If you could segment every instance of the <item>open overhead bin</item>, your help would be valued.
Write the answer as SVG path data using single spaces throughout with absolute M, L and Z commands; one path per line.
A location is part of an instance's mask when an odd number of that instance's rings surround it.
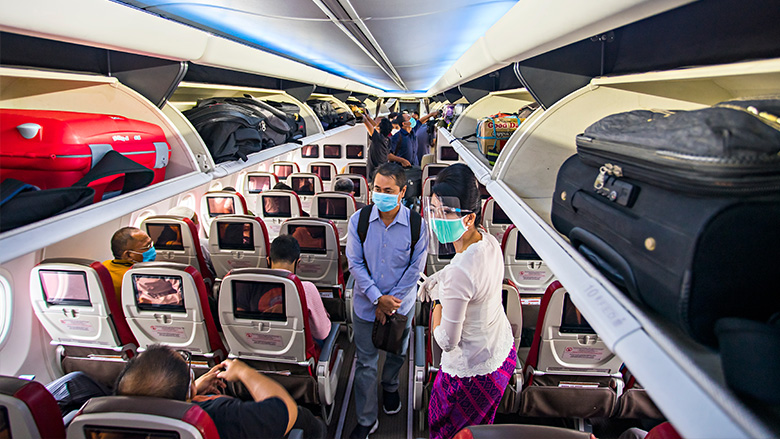
M 566 287 L 575 303 L 610 349 L 622 358 L 669 420 L 685 437 L 774 437 L 780 429 L 777 419 L 767 414 L 765 407 L 737 398 L 725 384 L 720 358 L 710 349 L 695 342 L 679 330 L 630 300 L 597 270 L 550 225 L 550 211 L 557 173 L 562 163 L 576 152 L 575 136 L 592 123 L 609 114 L 638 109 L 698 109 L 726 100 L 777 94 L 780 89 L 780 58 L 748 62 L 597 78 L 527 120 L 513 135 L 490 174 L 483 174 L 488 170 L 473 151 L 448 133 L 444 132 L 463 159 L 477 172 L 482 172 L 481 181 L 538 253 Z
M 109 115 L 114 115 L 155 125 L 161 129 L 171 150 L 170 159 L 165 168 L 163 181 L 152 185 L 25 226 L 5 232 L 1 235 L 4 251 L 0 260 L 7 261 L 58 241 L 66 237 L 129 213 L 151 203 L 168 198 L 186 189 L 200 186 L 211 178 L 200 172 L 196 159 L 192 153 L 186 140 L 180 133 L 176 125 L 157 107 L 138 93 L 123 84 L 116 78 L 87 74 L 80 74 L 26 69 L 0 68 L 0 107 L 4 109 L 60 111 Z M 126 140 L 122 137 L 114 140 L 119 143 Z

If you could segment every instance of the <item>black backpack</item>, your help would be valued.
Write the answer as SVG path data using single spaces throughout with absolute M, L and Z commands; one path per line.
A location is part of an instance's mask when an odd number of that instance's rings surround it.
M 364 207 L 360 209 L 357 231 L 362 247 L 366 239 L 370 216 L 374 206 L 373 204 Z M 413 210 L 410 210 L 410 227 L 411 237 L 410 262 L 411 264 L 411 257 L 413 256 L 415 247 L 419 239 L 420 231 L 422 220 L 421 216 Z M 371 274 L 364 255 L 364 263 L 369 274 Z
M 298 140 L 306 136 L 306 127 L 304 119 L 300 114 L 300 107 L 292 103 L 271 101 L 262 101 L 265 103 L 278 110 L 282 111 L 287 117 L 287 122 L 292 128 L 292 133 L 291 140 Z
M 332 105 L 331 102 L 324 100 L 310 100 L 306 102 L 312 109 L 320 120 L 324 130 L 326 130 L 337 127 L 339 122 L 339 117 Z
M 204 105 L 200 102 L 198 106 L 182 113 L 189 119 L 204 141 L 215 163 L 239 160 L 246 161 L 249 154 L 261 151 L 263 147 L 263 132 L 259 127 L 264 120 L 240 106 L 225 102 Z
M 246 94 L 244 97 L 217 97 L 202 100 L 198 102 L 198 106 L 206 106 L 224 103 L 227 103 L 241 107 L 248 111 L 248 114 L 263 120 L 257 127 L 262 133 L 263 150 L 265 149 L 287 143 L 293 141 L 293 135 L 296 125 L 289 120 L 287 115 L 282 111 L 262 101 L 257 100 Z

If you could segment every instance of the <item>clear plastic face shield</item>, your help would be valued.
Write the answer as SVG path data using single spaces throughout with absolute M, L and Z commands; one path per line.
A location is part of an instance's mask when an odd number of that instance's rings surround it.
M 440 257 L 453 256 L 456 252 L 453 243 L 461 239 L 467 230 L 465 217 L 474 212 L 460 208 L 460 200 L 456 197 L 441 197 L 434 195 L 423 198 L 423 214 L 429 235 L 429 253 Z

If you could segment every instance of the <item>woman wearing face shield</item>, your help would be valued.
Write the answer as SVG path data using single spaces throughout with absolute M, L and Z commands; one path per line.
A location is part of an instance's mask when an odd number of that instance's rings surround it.
M 493 423 L 496 411 L 516 364 L 516 352 L 510 324 L 503 309 L 501 289 L 504 267 L 501 249 L 496 239 L 479 226 L 481 219 L 480 198 L 476 180 L 470 169 L 462 164 L 453 164 L 439 173 L 430 198 L 425 201 L 425 217 L 429 227 L 440 243 L 453 247 L 457 253 L 448 265 L 423 285 L 423 295 L 426 291 L 434 301 L 431 324 L 432 334 L 442 350 L 441 365 L 432 388 L 429 411 L 430 438 L 435 439 L 452 437 L 465 426 Z

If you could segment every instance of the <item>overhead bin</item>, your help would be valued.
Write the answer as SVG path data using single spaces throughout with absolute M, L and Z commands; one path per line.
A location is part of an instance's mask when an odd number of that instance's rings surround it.
M 720 358 L 711 350 L 695 342 L 681 331 L 631 301 L 569 244 L 550 224 L 550 211 L 557 173 L 563 161 L 576 152 L 575 136 L 592 123 L 609 114 L 638 109 L 698 109 L 725 100 L 775 94 L 780 90 L 780 58 L 766 60 L 637 74 L 595 78 L 584 87 L 560 99 L 545 111 L 536 113 L 515 132 L 491 172 L 470 148 L 449 133 L 444 132 L 463 159 L 480 174 L 488 190 L 569 291 L 575 303 L 612 351 L 619 355 L 642 383 L 658 406 L 685 437 L 775 437 L 780 426 L 762 410 L 736 398 L 724 381 Z
M 154 124 L 161 128 L 172 151 L 170 160 L 165 170 L 165 181 L 55 217 L 3 233 L 0 237 L 4 250 L 0 260 L 6 261 L 47 245 L 111 219 L 119 217 L 154 201 L 167 198 L 187 188 L 196 187 L 211 179 L 199 172 L 196 160 L 178 129 L 162 111 L 142 96 L 114 78 L 100 76 L 24 69 L 0 68 L 0 107 L 11 109 L 50 110 L 116 115 Z
M 614 0 L 599 2 L 598 6 L 573 0 L 567 0 L 553 3 L 543 2 L 520 1 L 500 19 L 448 69 L 442 77 L 429 91 L 435 94 L 517 61 L 523 60 L 557 48 L 663 12 L 691 2 L 691 0 L 636 0 L 628 1 Z

